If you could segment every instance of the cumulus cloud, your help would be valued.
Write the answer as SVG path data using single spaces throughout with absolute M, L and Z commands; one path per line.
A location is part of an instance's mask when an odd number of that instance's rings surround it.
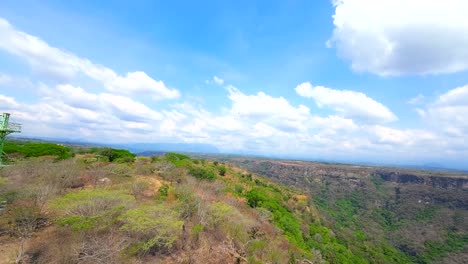
M 212 144 L 224 151 L 233 152 L 244 152 L 260 154 L 271 153 L 309 157 L 331 158 L 340 156 L 367 157 L 387 153 L 412 153 L 417 157 L 448 155 L 445 150 L 452 151 L 451 155 L 459 156 L 466 149 L 458 147 L 461 141 L 451 141 L 442 135 L 421 129 L 399 129 L 377 124 L 356 123 L 352 118 L 336 115 L 322 116 L 313 114 L 306 106 L 292 104 L 283 97 L 275 97 L 262 92 L 247 94 L 236 88 L 229 85 L 226 89 L 230 104 L 220 112 L 211 112 L 198 105 L 187 103 L 176 103 L 165 109 L 157 111 L 142 103 L 125 96 L 106 93 L 90 93 L 82 88 L 71 85 L 59 85 L 52 87 L 42 86 L 38 103 L 21 103 L 14 98 L 0 95 L 0 105 L 12 112 L 14 121 L 18 121 L 24 124 L 24 134 L 36 136 L 57 136 L 94 141 L 156 142 L 160 141 L 205 143 Z M 448 96 L 441 96 L 440 102 L 453 102 Z M 427 152 L 428 148 L 434 152 Z
M 430 104 L 424 109 L 418 109 L 418 112 L 422 117 L 436 128 L 443 131 L 451 136 L 464 138 L 468 137 L 468 84 L 451 90 L 439 96 L 434 102 Z
M 396 129 L 377 125 L 369 128 L 369 130 L 374 134 L 376 139 L 378 143 L 388 144 L 400 146 L 409 146 L 416 145 L 420 143 L 429 143 L 429 141 L 437 140 L 437 136 L 434 133 L 420 129 Z
M 88 59 L 79 57 L 73 54 L 51 46 L 39 38 L 15 29 L 8 21 L 0 18 L 0 48 L 27 61 L 34 71 L 41 74 L 44 74 L 53 79 L 57 79 L 61 82 L 75 78 L 79 73 L 84 75 L 101 83 L 108 90 L 113 92 L 125 94 L 140 93 L 146 93 L 153 96 L 154 99 L 170 99 L 179 97 L 179 91 L 175 89 L 171 89 L 165 86 L 164 82 L 154 80 L 145 73 L 140 71 L 130 72 L 124 76 L 120 76 L 111 69 L 101 65 L 95 64 Z
M 0 19 L 0 48 L 25 60 L 34 70 L 59 79 L 59 82 L 49 82 L 46 78 L 37 84 L 29 82 L 34 93 L 32 97 L 16 98 L 6 94 L 0 94 L 0 111 L 12 112 L 12 121 L 23 123 L 23 135 L 38 137 L 58 137 L 99 142 L 191 142 L 212 144 L 227 152 L 245 152 L 259 154 L 293 155 L 300 157 L 333 158 L 340 157 L 373 157 L 390 153 L 413 153 L 417 157 L 468 157 L 468 147 L 465 140 L 468 135 L 468 108 L 468 86 L 459 87 L 439 96 L 437 100 L 425 107 L 421 101 L 419 112 L 423 118 L 436 127 L 431 129 L 403 129 L 388 126 L 396 117 L 387 107 L 362 93 L 354 91 L 333 89 L 304 83 L 297 86 L 295 91 L 301 96 L 313 99 L 318 106 L 332 109 L 333 113 L 329 115 L 314 114 L 306 105 L 296 104 L 284 97 L 276 97 L 264 92 L 247 93 L 233 86 L 227 85 L 221 78 L 214 76 L 208 83 L 225 87 L 228 103 L 220 110 L 206 110 L 202 105 L 178 101 L 170 105 L 152 104 L 134 94 L 142 93 L 156 99 L 175 98 L 179 96 L 178 90 L 167 88 L 163 82 L 153 79 L 145 73 L 138 71 L 119 75 L 111 69 L 51 46 L 40 39 L 14 29 L 7 21 Z M 101 89 L 88 90 L 89 79 L 76 81 L 83 75 L 101 84 Z M 18 78 L 0 74 L 0 85 L 11 85 Z M 337 6 L 346 1 L 336 1 Z
M 362 93 L 348 90 L 337 90 L 321 86 L 312 86 L 309 82 L 305 82 L 298 85 L 294 90 L 301 96 L 314 99 L 318 107 L 329 107 L 345 117 L 359 120 L 366 123 L 386 123 L 398 120 L 398 118 L 385 106 Z
M 278 121 L 289 122 L 293 123 L 296 122 L 299 127 L 309 114 L 309 108 L 303 105 L 296 107 L 292 106 L 285 98 L 281 97 L 276 98 L 268 95 L 263 92 L 259 92 L 255 95 L 247 95 L 239 91 L 236 87 L 228 86 L 229 98 L 232 103 L 231 114 L 241 116 L 250 119 L 268 119 Z
M 333 17 L 334 29 L 333 36 L 327 44 L 337 48 L 339 56 L 351 61 L 352 70 L 368 72 L 384 76 L 393 75 L 418 74 L 437 74 L 458 72 L 468 69 L 468 38 L 466 32 L 468 32 L 468 1 L 462 0 L 415 0 L 411 1 L 403 0 L 337 0 L 333 2 L 336 10 Z

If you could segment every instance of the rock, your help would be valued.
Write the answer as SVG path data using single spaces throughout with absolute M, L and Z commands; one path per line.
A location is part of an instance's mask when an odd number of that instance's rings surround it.
M 98 180 L 99 184 L 107 185 L 111 184 L 111 180 L 108 178 L 106 177 Z

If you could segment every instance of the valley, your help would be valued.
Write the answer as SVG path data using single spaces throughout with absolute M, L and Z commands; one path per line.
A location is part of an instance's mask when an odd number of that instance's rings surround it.
M 295 161 L 290 161 L 234 157 L 223 157 L 218 160 L 231 162 L 280 183 L 300 189 L 308 192 L 329 226 L 341 230 L 336 234 L 351 243 L 358 243 L 345 234 L 363 232 L 363 236 L 375 243 L 386 241 L 409 257 L 414 263 L 465 263 L 468 258 L 468 193 L 468 175 L 460 173 L 433 171 L 423 171 L 406 169 Z

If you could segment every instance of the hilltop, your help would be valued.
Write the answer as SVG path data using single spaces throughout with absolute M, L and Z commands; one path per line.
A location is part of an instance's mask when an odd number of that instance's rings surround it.
M 5 146 L 11 165 L 0 170 L 0 255 L 5 256 L 0 263 L 100 263 L 462 263 L 466 259 L 467 227 L 463 220 L 467 217 L 467 175 L 412 170 L 294 161 L 241 158 L 204 158 L 174 153 L 169 153 L 148 157 L 137 157 L 131 152 L 121 149 L 76 146 L 72 148 L 51 143 L 11 142 Z

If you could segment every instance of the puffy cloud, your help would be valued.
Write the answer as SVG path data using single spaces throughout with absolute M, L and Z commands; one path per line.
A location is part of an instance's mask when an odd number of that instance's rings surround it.
M 299 95 L 308 98 L 313 98 L 319 107 L 323 107 L 325 106 L 330 107 L 345 117 L 355 119 L 367 123 L 386 123 L 398 120 L 398 118 L 385 106 L 362 93 L 348 90 L 337 90 L 321 86 L 313 86 L 308 82 L 306 82 L 298 85 L 295 89 Z
M 382 75 L 431 74 L 452 73 L 468 69 L 468 39 L 466 33 L 468 29 L 468 2 L 464 0 L 411 0 L 337 0 L 333 2 L 336 9 L 333 18 L 335 28 L 331 40 L 326 44 L 336 46 L 340 56 L 351 61 L 352 68 L 357 71 L 364 71 Z
M 367 128 L 374 134 L 377 141 L 379 143 L 394 145 L 396 145 L 399 147 L 416 145 L 420 143 L 428 143 L 428 141 L 432 141 L 437 139 L 437 137 L 434 133 L 420 129 L 419 130 L 411 129 L 407 129 L 403 130 L 386 127 L 379 125 Z
M 427 106 L 426 109 L 418 109 L 418 113 L 438 130 L 442 130 L 451 136 L 460 137 L 464 138 L 468 137 L 468 85 L 467 85 L 450 90 L 441 95 L 432 103 Z
M 337 115 L 323 116 L 312 114 L 307 107 L 300 105 L 293 105 L 283 97 L 274 97 L 265 93 L 246 94 L 230 85 L 227 90 L 231 104 L 219 113 L 207 111 L 202 107 L 187 103 L 177 103 L 159 112 L 144 104 L 125 96 L 106 93 L 90 93 L 81 88 L 70 85 L 59 85 L 51 88 L 41 87 L 41 97 L 37 103 L 29 104 L 18 102 L 12 97 L 0 95 L 0 105 L 7 107 L 12 114 L 14 120 L 24 124 L 25 135 L 69 138 L 103 142 L 113 141 L 128 142 L 156 142 L 160 141 L 208 143 L 228 152 L 244 152 L 262 154 L 328 158 L 347 157 L 374 157 L 381 154 L 382 161 L 388 157 L 380 153 L 410 153 L 415 157 L 435 157 L 442 155 L 451 155 L 458 158 L 466 148 L 466 142 L 455 141 L 446 136 L 421 129 L 398 129 L 380 125 L 355 123 L 353 119 Z M 452 102 L 448 94 L 441 96 L 440 102 Z M 452 92 L 458 96 L 460 92 Z
M 89 60 L 51 46 L 39 38 L 17 30 L 6 20 L 0 18 L 0 48 L 10 53 L 18 56 L 26 60 L 35 71 L 61 81 L 73 79 L 80 73 L 90 78 L 102 83 L 103 86 L 110 91 L 124 94 L 139 93 L 146 93 L 151 95 L 156 99 L 167 99 L 176 98 L 180 95 L 178 90 L 169 88 L 161 81 L 156 81 L 143 72 L 139 71 L 127 73 L 125 76 L 120 76 L 111 69 L 101 65 L 94 64 Z
M 434 102 L 418 110 L 421 115 L 436 127 L 431 129 L 400 129 L 382 125 L 398 119 L 386 106 L 359 92 L 327 88 L 304 83 L 297 86 L 295 91 L 301 96 L 314 99 L 318 106 L 331 108 L 334 112 L 327 116 L 314 114 L 306 105 L 296 105 L 283 97 L 275 97 L 263 92 L 248 94 L 232 86 L 225 86 L 229 104 L 219 111 L 209 111 L 200 106 L 180 101 L 171 105 L 151 105 L 138 100 L 134 95 L 140 93 L 159 99 L 179 97 L 179 91 L 165 87 L 165 83 L 153 79 L 145 73 L 137 71 L 119 75 L 111 69 L 50 46 L 38 38 L 16 30 L 4 20 L 0 20 L 0 48 L 26 60 L 33 69 L 61 79 L 60 84 L 50 84 L 46 80 L 38 85 L 29 82 L 37 96 L 28 97 L 29 102 L 23 102 L 18 98 L 0 94 L 0 109 L 12 113 L 12 122 L 22 122 L 24 135 L 38 137 L 57 137 L 102 142 L 192 142 L 212 144 L 227 152 L 244 152 L 274 155 L 294 155 L 298 157 L 337 158 L 388 156 L 392 153 L 406 153 L 399 158 L 416 157 L 468 157 L 468 147 L 466 140 L 468 133 L 468 108 L 468 90 L 466 86 L 454 89 L 442 95 Z M 17 78 L 0 74 L 0 85 L 16 87 Z M 88 90 L 85 86 L 91 78 L 101 84 L 103 89 Z M 208 83 L 223 86 L 225 81 L 215 75 Z M 78 77 L 84 75 L 88 77 L 85 81 Z M 336 1 L 337 6 L 346 1 Z M 440 133 L 440 127 L 447 128 Z
M 104 107 L 109 108 L 111 112 L 121 119 L 127 121 L 142 121 L 140 122 L 155 120 L 161 120 L 163 115 L 151 109 L 147 106 L 130 98 L 123 96 L 104 93 L 99 95 L 99 98 Z
M 239 116 L 248 120 L 257 121 L 261 120 L 278 129 L 284 131 L 304 130 L 304 123 L 310 114 L 309 110 L 310 109 L 303 105 L 296 107 L 292 106 L 284 97 L 274 98 L 262 92 L 260 92 L 255 95 L 246 95 L 238 90 L 237 88 L 230 86 L 228 88 L 229 93 L 229 97 L 232 103 L 230 113 L 235 116 Z
M 115 92 L 119 92 L 127 94 L 147 92 L 151 94 L 152 93 L 154 99 L 175 98 L 179 96 L 178 90 L 168 89 L 162 81 L 157 81 L 148 76 L 146 73 L 139 71 L 129 73 L 124 77 L 118 76 L 106 85 L 109 90 Z

